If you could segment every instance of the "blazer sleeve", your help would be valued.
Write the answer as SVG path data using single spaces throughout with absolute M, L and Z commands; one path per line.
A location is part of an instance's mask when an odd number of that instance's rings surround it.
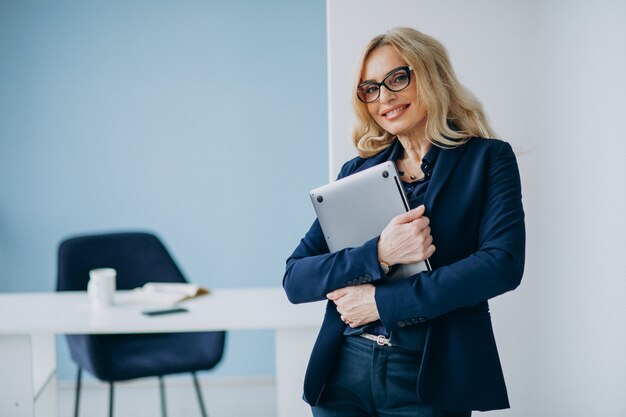
M 293 303 L 300 303 L 324 300 L 328 292 L 348 286 L 370 283 L 381 279 L 384 275 L 379 265 L 377 247 L 378 237 L 374 238 L 355 248 L 347 248 L 330 254 L 325 238 L 318 220 L 316 219 L 293 253 L 286 261 L 286 269 L 283 280 L 283 286 L 289 300 Z M 355 160 L 346 163 L 342 168 L 338 178 L 342 178 L 355 172 L 356 168 Z
M 525 250 L 525 236 L 524 215 L 521 199 L 521 186 L 519 172 L 515 156 L 509 144 L 502 142 L 488 163 L 482 209 L 478 233 L 478 250 L 463 259 L 427 272 L 423 272 L 411 277 L 377 286 L 375 297 L 382 322 L 387 330 L 391 331 L 403 326 L 408 322 L 423 322 L 460 308 L 474 305 L 513 289 L 519 285 L 523 273 Z M 462 227 L 459 227 L 459 239 L 464 239 Z M 462 205 L 454 210 L 463 209 Z

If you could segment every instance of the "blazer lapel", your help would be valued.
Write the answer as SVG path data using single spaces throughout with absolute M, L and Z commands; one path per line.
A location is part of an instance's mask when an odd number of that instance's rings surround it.
M 441 149 L 434 167 L 432 177 L 428 186 L 424 199 L 424 203 L 426 208 L 426 212 L 429 213 L 433 206 L 434 200 L 447 180 L 448 180 L 457 164 L 464 151 L 465 147 L 464 145 L 459 147 L 450 149 Z

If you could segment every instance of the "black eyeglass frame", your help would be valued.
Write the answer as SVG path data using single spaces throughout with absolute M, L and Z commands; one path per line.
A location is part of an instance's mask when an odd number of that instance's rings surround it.
M 380 98 L 380 92 L 382 86 L 393 92 L 398 92 L 403 90 L 407 88 L 411 83 L 411 74 L 412 68 L 409 66 L 401 66 L 403 67 L 398 67 L 390 71 L 381 82 L 369 81 L 364 82 L 359 84 L 356 91 L 357 97 L 362 103 L 368 104 L 374 102 Z M 408 79 L 407 83 L 404 87 L 395 90 L 386 84 L 386 81 L 391 77 L 398 73 L 400 71 L 404 71 Z M 363 86 L 378 86 L 378 95 L 372 100 L 368 101 L 364 100 L 359 93 L 359 88 Z

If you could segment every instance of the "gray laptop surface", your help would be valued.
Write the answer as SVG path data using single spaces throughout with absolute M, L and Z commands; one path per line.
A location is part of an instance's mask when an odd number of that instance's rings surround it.
M 345 248 L 357 247 L 380 234 L 391 219 L 397 215 L 407 212 L 410 208 L 402 187 L 395 165 L 391 160 L 356 173 L 310 191 L 310 196 L 330 251 L 335 252 Z M 392 271 L 391 278 L 401 278 L 431 269 L 426 261 L 412 264 L 400 265 Z

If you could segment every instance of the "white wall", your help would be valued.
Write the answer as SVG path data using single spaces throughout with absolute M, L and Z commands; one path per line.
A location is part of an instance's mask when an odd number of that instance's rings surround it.
M 439 39 L 447 46 L 460 80 L 481 99 L 499 136 L 512 143 L 518 155 L 522 177 L 528 236 L 526 273 L 521 288 L 492 301 L 495 328 L 513 409 L 489 413 L 495 416 L 521 417 L 626 416 L 626 205 L 626 51 L 626 1 L 562 1 L 484 0 L 468 2 L 459 0 L 427 1 L 403 0 L 328 0 L 330 178 L 334 178 L 343 161 L 355 155 L 350 140 L 352 118 L 349 100 L 351 74 L 363 46 L 373 36 L 395 26 L 412 26 Z

